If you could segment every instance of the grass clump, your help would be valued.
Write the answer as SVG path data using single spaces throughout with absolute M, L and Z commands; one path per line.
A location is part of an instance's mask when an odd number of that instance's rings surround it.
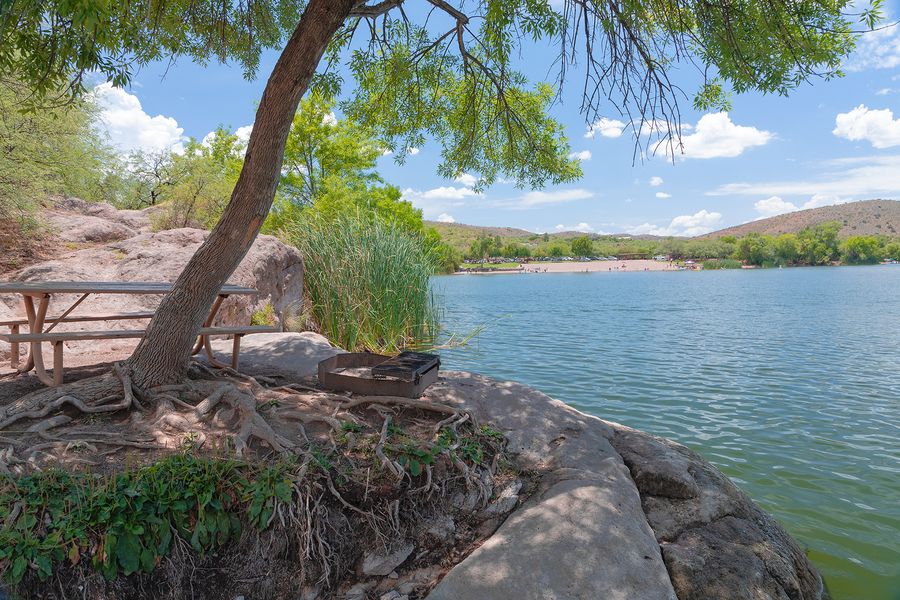
M 377 219 L 366 219 L 354 214 L 340 214 L 328 219 L 313 214 L 300 222 L 293 224 L 287 232 L 288 240 L 302 252 L 305 265 L 305 289 L 310 305 L 311 316 L 323 334 L 335 344 L 350 351 L 369 351 L 391 354 L 410 348 L 423 348 L 433 345 L 438 325 L 438 315 L 429 286 L 429 279 L 436 269 L 433 257 L 419 236 Z

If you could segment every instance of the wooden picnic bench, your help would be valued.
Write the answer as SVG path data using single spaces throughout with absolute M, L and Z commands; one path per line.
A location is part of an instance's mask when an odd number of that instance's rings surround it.
M 61 385 L 63 376 L 63 348 L 65 342 L 110 339 L 143 338 L 146 334 L 145 329 L 51 332 L 60 323 L 149 319 L 155 314 L 151 311 L 72 315 L 73 310 L 91 294 L 164 294 L 172 289 L 172 284 L 149 282 L 0 282 L 0 293 L 14 293 L 22 296 L 26 317 L 0 321 L 0 326 L 9 327 L 10 333 L 0 333 L 0 339 L 11 344 L 11 366 L 22 374 L 34 368 L 37 376 L 47 386 Z M 233 335 L 233 340 L 231 367 L 237 369 L 241 338 L 247 334 L 277 332 L 279 328 L 266 326 L 213 327 L 212 323 L 224 299 L 231 295 L 257 295 L 258 290 L 239 286 L 227 285 L 222 287 L 198 336 L 198 340 L 191 353 L 195 355 L 204 349 L 208 359 L 215 366 L 226 366 L 214 357 L 209 339 L 213 335 Z M 46 317 L 47 311 L 52 294 L 73 294 L 80 294 L 79 298 L 57 317 Z M 44 342 L 50 343 L 54 351 L 53 379 L 49 377 L 44 368 L 40 345 Z M 30 344 L 29 356 L 24 367 L 18 368 L 20 343 Z M 28 325 L 29 333 L 20 333 L 21 325 Z M 33 306 L 35 297 L 39 299 L 38 307 Z

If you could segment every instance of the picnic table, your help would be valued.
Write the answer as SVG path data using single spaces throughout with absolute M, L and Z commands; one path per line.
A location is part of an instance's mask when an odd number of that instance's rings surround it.
M 0 339 L 11 344 L 11 367 L 23 374 L 33 369 L 38 378 L 49 387 L 61 384 L 63 377 L 63 345 L 65 341 L 137 338 L 146 336 L 146 329 L 56 332 L 51 331 L 61 323 L 150 319 L 155 311 L 127 312 L 109 312 L 101 314 L 71 314 L 91 294 L 162 295 L 171 291 L 173 283 L 143 282 L 28 281 L 24 282 L 0 282 L 0 294 L 21 294 L 26 317 L 0 321 L 0 326 L 10 327 L 10 334 L 0 333 Z M 194 356 L 204 349 L 209 361 L 216 366 L 226 366 L 214 357 L 209 339 L 211 335 L 234 335 L 231 367 L 237 369 L 240 340 L 246 334 L 278 331 L 276 327 L 259 326 L 213 327 L 212 323 L 223 301 L 231 295 L 259 295 L 258 290 L 236 285 L 226 285 L 221 288 L 201 329 L 192 352 Z M 79 294 L 78 298 L 58 316 L 47 317 L 50 301 L 55 294 Z M 50 343 L 54 351 L 53 378 L 49 376 L 44 366 L 41 345 L 44 341 Z M 25 365 L 19 369 L 19 346 L 22 342 L 30 344 L 29 353 Z M 28 325 L 29 334 L 19 333 L 22 325 Z

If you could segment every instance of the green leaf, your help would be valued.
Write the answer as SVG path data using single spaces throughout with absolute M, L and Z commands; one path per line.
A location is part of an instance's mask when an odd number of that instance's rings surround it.
M 122 568 L 125 575 L 129 575 L 138 571 L 140 566 L 140 555 L 142 548 L 139 537 L 131 533 L 126 533 L 118 539 L 115 550 L 117 559 Z
M 168 552 L 172 538 L 171 528 L 168 523 L 164 523 L 161 527 L 159 536 L 160 540 L 158 547 L 158 554 L 164 557 Z
M 149 573 L 155 568 L 156 564 L 155 556 L 153 552 L 146 548 L 142 548 L 140 555 L 140 560 L 141 568 L 144 572 Z
M 18 583 L 21 579 L 28 565 L 28 561 L 22 556 L 18 556 L 13 562 L 10 574 L 10 581 L 13 583 Z
M 281 501 L 285 503 L 290 503 L 292 496 L 292 487 L 285 481 L 281 481 L 275 485 L 275 496 Z
M 420 475 L 422 471 L 422 466 L 419 462 L 415 460 L 411 460 L 409 464 L 409 468 L 411 475 L 415 477 Z
M 46 580 L 52 573 L 52 564 L 50 558 L 45 555 L 38 555 L 35 560 L 38 568 L 38 576 L 41 581 Z

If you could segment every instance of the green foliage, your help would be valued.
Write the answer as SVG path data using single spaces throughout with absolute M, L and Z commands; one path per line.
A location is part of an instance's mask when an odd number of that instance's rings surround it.
M 751 265 L 763 265 L 767 263 L 773 263 L 775 258 L 773 245 L 769 236 L 764 236 L 757 233 L 751 233 L 738 240 L 735 251 L 735 255 L 737 259 Z
M 702 109 L 727 107 L 729 90 L 785 94 L 810 78 L 839 76 L 841 60 L 853 50 L 852 24 L 845 12 L 849 0 L 697 3 L 637 0 L 608 3 L 567 2 L 557 11 L 550 3 L 533 0 L 497 0 L 475 3 L 433 2 L 434 20 L 415 22 L 393 2 L 358 2 L 353 10 L 380 15 L 367 20 L 352 14 L 331 39 L 313 86 L 325 97 L 335 97 L 343 82 L 341 72 L 350 72 L 357 86 L 344 108 L 356 123 L 372 128 L 402 160 L 407 150 L 431 137 L 442 142 L 441 174 L 451 178 L 464 171 L 479 173 L 482 185 L 492 183 L 501 172 L 530 188 L 573 180 L 581 175 L 579 162 L 568 157 L 569 146 L 560 124 L 547 115 L 557 91 L 552 85 L 530 82 L 514 68 L 523 43 L 538 40 L 558 53 L 560 84 L 577 61 L 585 73 L 583 107 L 589 118 L 604 112 L 610 103 L 643 123 L 678 122 L 677 100 L 684 92 L 670 79 L 670 71 L 683 64 L 694 64 L 701 77 L 694 104 Z M 25 80 L 41 100 L 62 90 L 74 97 L 84 92 L 84 75 L 96 71 L 119 87 L 130 82 L 136 67 L 157 60 L 186 56 L 203 65 L 212 60 L 241 64 L 247 77 L 255 76 L 262 50 L 280 47 L 295 28 L 306 3 L 271 0 L 250 3 L 203 0 L 137 0 L 120 4 L 101 0 L 24 0 L 3 3 L 0 21 L 0 73 Z M 857 16 L 870 29 L 885 17 L 881 0 L 875 0 Z M 338 65 L 346 55 L 347 70 Z M 308 65 L 311 73 L 321 65 Z
M 483 426 L 473 430 L 461 430 L 457 431 L 447 428 L 441 430 L 436 440 L 428 441 L 416 437 L 396 426 L 390 426 L 384 449 L 385 454 L 407 469 L 412 477 L 419 477 L 426 468 L 434 465 L 440 456 L 446 454 L 453 461 L 462 461 L 477 465 L 483 463 L 488 449 L 503 441 L 503 433 L 488 426 Z
M 183 227 L 196 227 L 211 229 L 218 220 L 229 201 L 243 163 L 243 146 L 238 137 L 227 128 L 219 126 L 204 144 L 193 139 L 187 143 L 183 154 L 170 154 L 172 176 L 166 185 L 157 187 L 156 202 L 164 206 L 164 210 L 154 216 L 154 226 L 158 229 L 167 229 Z
M 571 251 L 574 256 L 581 257 L 585 257 L 592 256 L 594 251 L 593 242 L 586 236 L 582 236 L 571 240 Z
M 318 93 L 314 92 L 302 100 L 294 117 L 285 148 L 279 199 L 298 207 L 311 205 L 323 192 L 323 186 L 326 180 L 339 181 L 346 188 L 365 190 L 369 184 L 382 182 L 375 170 L 377 158 L 382 154 L 382 147 L 368 130 L 358 126 L 350 119 L 336 120 L 333 111 L 334 102 Z
M 886 244 L 884 248 L 884 258 L 895 260 L 900 260 L 900 239 Z
M 842 225 L 837 222 L 825 222 L 812 227 L 806 228 L 798 233 L 797 238 L 799 260 L 805 264 L 814 265 L 822 265 L 831 263 L 839 258 L 839 246 L 838 233 Z
M 0 211 L 7 219 L 27 220 L 34 207 L 45 200 L 48 194 L 68 194 L 86 199 L 103 201 L 110 199 L 112 181 L 105 168 L 113 161 L 113 154 L 102 142 L 91 125 L 95 115 L 90 99 L 86 98 L 66 106 L 50 107 L 30 112 L 22 101 L 32 93 L 25 84 L 0 77 L 0 182 Z
M 501 256 L 513 259 L 531 257 L 531 252 L 529 248 L 523 244 L 511 242 L 507 242 L 503 247 L 500 253 Z
M 742 262 L 734 259 L 711 259 L 703 262 L 703 269 L 706 270 L 735 269 L 740 269 L 742 266 Z
M 277 321 L 275 310 L 272 304 L 267 302 L 263 307 L 253 312 L 251 316 L 251 325 L 268 326 L 272 326 L 276 325 Z
M 367 350 L 386 353 L 395 353 L 407 348 L 427 346 L 433 342 L 438 321 L 429 286 L 429 278 L 435 271 L 434 257 L 424 245 L 421 236 L 378 220 L 369 220 L 357 214 L 340 213 L 333 218 L 327 218 L 313 211 L 284 232 L 288 240 L 300 250 L 305 262 L 304 283 L 313 318 L 324 335 L 337 345 L 348 350 Z
M 883 259 L 885 255 L 885 251 L 878 237 L 869 235 L 859 235 L 857 236 L 850 236 L 843 241 L 840 248 L 842 262 L 849 264 L 873 264 L 877 263 Z
M 9 524 L 0 531 L 0 571 L 8 583 L 16 584 L 30 568 L 42 581 L 52 575 L 52 564 L 66 560 L 73 565 L 90 557 L 93 566 L 107 578 L 151 571 L 172 551 L 175 535 L 186 541 L 199 554 L 209 553 L 240 535 L 243 521 L 258 529 L 267 528 L 278 503 L 290 503 L 293 490 L 289 476 L 294 465 L 289 461 L 262 468 L 231 460 L 197 458 L 190 454 L 177 454 L 148 466 L 103 477 L 52 470 L 21 478 L 0 480 L 0 520 Z

